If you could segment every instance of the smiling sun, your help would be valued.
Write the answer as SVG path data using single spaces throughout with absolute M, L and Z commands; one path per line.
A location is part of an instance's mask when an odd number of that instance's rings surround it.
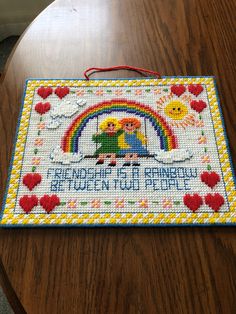
M 157 110 L 159 111 L 163 111 L 166 117 L 167 116 L 171 120 L 170 124 L 176 127 L 181 127 L 186 128 L 187 126 L 191 126 L 195 125 L 195 118 L 194 114 L 190 113 L 189 112 L 188 107 L 182 102 L 178 100 L 172 100 L 167 103 L 165 102 L 162 103 L 158 102 L 157 105 Z
M 182 120 L 188 113 L 188 111 L 187 106 L 179 101 L 171 101 L 169 104 L 168 103 L 164 109 L 165 114 L 171 118 L 171 119 L 176 120 Z

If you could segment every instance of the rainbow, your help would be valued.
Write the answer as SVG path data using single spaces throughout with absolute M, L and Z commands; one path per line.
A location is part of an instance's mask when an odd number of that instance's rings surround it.
M 135 101 L 131 101 L 124 99 L 113 99 L 115 100 L 105 101 L 97 104 L 91 107 L 84 111 L 78 116 L 74 119 L 69 127 L 65 133 L 62 142 L 62 150 L 65 152 L 77 153 L 79 150 L 78 141 L 87 123 L 94 118 L 104 114 L 112 114 L 115 112 L 119 112 L 130 113 L 148 119 L 151 123 L 160 139 L 160 148 L 167 151 L 177 148 L 177 140 L 172 130 L 168 125 L 163 117 L 162 117 L 149 106 L 139 103 Z

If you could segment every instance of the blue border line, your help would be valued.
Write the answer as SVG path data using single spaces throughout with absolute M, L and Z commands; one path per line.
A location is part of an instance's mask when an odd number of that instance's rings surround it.
M 159 80 L 157 77 L 153 76 L 146 76 L 144 77 L 138 77 L 120 78 L 96 78 L 87 80 L 84 78 L 32 78 L 34 77 L 27 78 L 25 82 L 28 83 L 28 81 L 35 80 L 42 80 L 44 81 L 55 80 L 64 81 L 62 80 L 83 81 L 87 82 L 91 81 L 95 81 L 100 80 L 100 81 L 107 80 L 112 80 L 110 81 L 117 80 L 137 80 L 154 79 Z M 159 79 L 172 78 L 213 78 L 213 79 L 216 77 L 212 76 L 161 76 L 161 78 Z M 82 86 L 85 87 L 87 86 Z
M 230 223 L 196 224 L 131 224 L 59 224 L 44 224 L 40 225 L 30 224 L 25 225 L 19 224 L 11 225 L 13 224 L 7 224 L 1 225 L 1 221 L 3 216 L 7 197 L 9 188 L 10 180 L 15 154 L 16 145 L 19 131 L 22 114 L 24 106 L 24 101 L 27 89 L 28 81 L 35 80 L 75 80 L 84 80 L 86 79 L 70 78 L 28 78 L 25 82 L 24 88 L 24 92 L 22 98 L 20 111 L 16 129 L 16 132 L 13 145 L 13 150 L 9 168 L 8 171 L 8 176 L 5 194 L 3 200 L 2 209 L 0 215 L 0 227 L 5 228 L 38 228 L 36 227 L 45 228 L 49 227 L 52 228 L 60 228 L 65 227 L 70 228 L 83 227 L 90 228 L 97 227 L 101 228 L 114 227 L 143 227 L 207 227 L 227 227 L 236 226 L 236 223 Z M 231 171 L 233 176 L 235 188 L 236 188 L 236 176 L 235 171 L 233 165 L 232 158 L 229 146 L 229 142 L 228 137 L 226 131 L 225 123 L 222 110 L 220 103 L 219 95 L 216 84 L 216 80 L 214 76 L 163 76 L 160 78 L 212 78 L 214 83 L 216 97 L 217 101 L 217 105 L 219 110 L 223 128 L 225 141 L 228 155 L 230 163 Z M 92 79 L 88 81 L 99 80 L 122 80 L 155 79 L 155 77 L 145 77 L 143 78 L 136 77 L 132 78 L 114 78 Z
M 14 228 L 12 229 L 22 228 L 26 229 L 39 227 L 40 228 L 79 228 L 77 227 L 86 228 L 109 228 L 107 227 L 115 228 L 119 227 L 124 228 L 130 227 L 139 228 L 152 227 L 156 228 L 163 227 L 212 227 L 235 227 L 236 225 L 235 223 L 219 223 L 211 224 L 208 223 L 204 224 L 59 224 L 61 225 L 55 224 L 41 224 L 36 225 L 30 224 L 25 225 L 21 224 L 17 224 L 13 225 L 8 224 L 0 225 L 0 227 L 5 228 Z
M 21 121 L 24 105 L 24 101 L 26 93 L 28 82 L 28 80 L 26 80 L 24 86 L 24 90 L 23 95 L 21 101 L 20 111 L 18 119 L 16 128 L 15 135 L 12 147 L 12 154 L 8 171 L 7 184 L 6 183 L 5 193 L 3 199 L 2 208 L 0 214 L 0 227 L 2 226 L 1 224 L 1 220 L 2 220 L 5 208 L 6 202 L 7 197 L 9 188 L 11 175 L 16 151 L 16 147 L 18 136 Z
M 230 163 L 231 171 L 233 176 L 235 188 L 236 188 L 236 175 L 234 167 L 230 150 L 229 140 L 227 135 L 226 128 L 226 127 L 222 110 L 220 103 L 219 93 L 218 92 L 216 83 L 216 79 L 214 78 L 213 77 L 214 81 L 214 85 L 216 94 L 217 104 L 219 110 L 222 123 L 223 130 L 224 134 L 225 144 L 226 142 L 227 151 Z

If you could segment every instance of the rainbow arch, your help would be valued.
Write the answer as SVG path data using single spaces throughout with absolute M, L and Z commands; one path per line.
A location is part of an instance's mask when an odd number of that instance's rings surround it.
M 113 99 L 115 100 L 106 101 L 102 102 L 90 107 L 77 116 L 72 122 L 67 130 L 64 135 L 62 142 L 62 150 L 65 152 L 77 153 L 79 150 L 78 141 L 87 123 L 94 118 L 104 114 L 111 114 L 115 112 L 125 112 L 140 116 L 145 118 L 149 120 L 156 131 L 157 135 L 160 139 L 160 148 L 167 151 L 177 148 L 177 140 L 172 130 L 163 117 L 162 117 L 155 111 L 151 107 L 137 102 L 124 99 Z

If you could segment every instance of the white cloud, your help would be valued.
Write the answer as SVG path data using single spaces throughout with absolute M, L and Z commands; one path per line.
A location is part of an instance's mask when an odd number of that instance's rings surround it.
M 79 109 L 77 104 L 76 103 L 72 103 L 69 101 L 62 101 L 53 108 L 50 114 L 52 118 L 61 117 L 70 117 L 75 114 L 78 110 Z
M 55 163 L 60 163 L 66 165 L 70 164 L 71 163 L 76 163 L 80 162 L 83 158 L 83 154 L 79 152 L 77 153 L 71 153 L 65 152 L 59 147 L 61 146 L 56 146 L 58 147 L 54 148 L 50 156 L 50 159 Z
M 49 129 L 54 129 L 58 128 L 61 124 L 61 119 L 55 118 L 57 119 L 50 119 L 46 124 L 46 128 Z
M 69 118 L 70 117 L 77 113 L 80 107 L 84 105 L 85 105 L 86 101 L 82 100 L 84 99 L 80 99 L 76 100 L 75 98 L 70 99 L 72 100 L 64 100 L 62 101 L 58 104 L 51 110 L 50 114 L 52 118 L 61 117 Z
M 154 157 L 157 161 L 168 164 L 171 163 L 181 161 L 192 158 L 193 155 L 192 152 L 186 149 L 174 149 L 170 151 L 167 151 L 161 150 L 156 153 L 155 153 Z
M 86 103 L 87 102 L 83 99 L 80 99 L 76 101 L 77 105 L 79 105 L 81 107 L 85 105 Z

